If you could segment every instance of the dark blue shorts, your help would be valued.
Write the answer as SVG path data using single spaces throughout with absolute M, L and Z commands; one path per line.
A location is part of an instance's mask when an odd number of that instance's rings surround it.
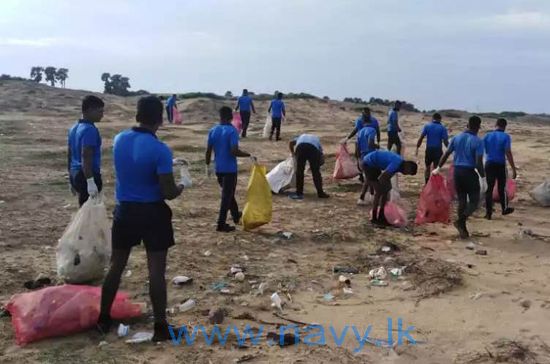
M 169 206 L 163 200 L 162 202 L 148 203 L 122 202 L 115 206 L 112 231 L 112 249 L 127 250 L 143 242 L 147 251 L 159 251 L 166 250 L 175 244 L 172 223 L 172 212 Z

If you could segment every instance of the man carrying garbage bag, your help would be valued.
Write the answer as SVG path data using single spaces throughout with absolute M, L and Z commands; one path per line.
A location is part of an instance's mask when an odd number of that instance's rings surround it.
M 377 150 L 370 153 L 363 158 L 363 167 L 366 177 L 365 185 L 363 191 L 367 191 L 367 184 L 373 188 L 375 194 L 374 196 L 371 222 L 378 226 L 391 226 L 386 218 L 384 211 L 390 192 L 392 188 L 391 179 L 396 173 L 400 172 L 405 175 L 416 175 L 417 171 L 417 164 L 412 161 L 406 161 L 398 154 L 388 151 Z
M 223 106 L 219 111 L 220 119 L 220 123 L 214 127 L 209 132 L 207 142 L 207 149 L 205 157 L 207 176 L 211 175 L 210 165 L 212 151 L 214 151 L 215 157 L 215 164 L 217 180 L 222 190 L 220 208 L 217 225 L 217 232 L 233 232 L 237 228 L 226 223 L 228 211 L 230 211 L 235 224 L 239 224 L 242 214 L 239 210 L 235 197 L 235 192 L 237 184 L 238 169 L 237 162 L 237 157 L 250 157 L 254 159 L 250 154 L 239 149 L 239 136 L 237 131 L 231 123 L 233 116 L 231 107 Z
M 138 126 L 121 132 L 115 137 L 113 148 L 114 165 L 116 176 L 116 197 L 117 203 L 114 213 L 112 232 L 112 250 L 111 265 L 102 287 L 101 306 L 98 327 L 99 331 L 106 334 L 112 326 L 112 320 L 110 316 L 111 308 L 132 248 L 143 241 L 147 254 L 147 261 L 149 272 L 149 291 L 154 313 L 154 335 L 152 340 L 156 342 L 170 339 L 166 314 L 167 297 L 165 277 L 167 250 L 175 244 L 172 223 L 172 213 L 165 201 L 177 198 L 185 188 L 191 187 L 191 180 L 185 177 L 176 185 L 174 178 L 172 153 L 168 146 L 158 140 L 155 133 L 163 122 L 163 104 L 156 96 L 146 96 L 138 101 L 136 118 Z
M 447 150 L 441 159 L 438 166 L 431 174 L 437 175 L 451 154 L 454 153 L 454 181 L 458 198 L 458 217 L 454 224 L 458 232 L 461 239 L 465 239 L 469 237 L 466 223 L 469 216 L 473 214 L 479 205 L 480 193 L 487 190 L 484 167 L 483 166 L 483 142 L 477 135 L 481 126 L 481 118 L 477 116 L 473 116 L 469 118 L 467 130 L 454 137 L 451 141 Z M 480 176 L 482 180 L 484 186 L 480 186 Z
M 486 158 L 485 171 L 487 175 L 486 212 L 485 218 L 491 221 L 493 210 L 493 190 L 496 182 L 498 182 L 498 190 L 502 211 L 502 215 L 507 215 L 513 213 L 515 209 L 508 206 L 508 199 L 506 191 L 507 176 L 506 173 L 506 160 L 507 158 L 512 169 L 512 179 L 516 179 L 517 175 L 516 169 L 511 148 L 511 137 L 505 132 L 507 124 L 506 119 L 500 118 L 497 121 L 495 130 L 486 134 L 483 140 Z
M 329 198 L 330 196 L 323 191 L 322 178 L 320 170 L 321 167 L 324 163 L 324 157 L 322 148 L 319 137 L 309 134 L 303 134 L 289 142 L 289 146 L 291 153 L 296 159 L 296 193 L 289 195 L 290 198 L 296 200 L 302 200 L 304 197 L 303 191 L 304 187 L 304 174 L 306 162 L 310 162 L 309 163 L 317 193 L 319 198 Z
M 242 132 L 241 136 L 246 139 L 247 135 L 247 131 L 250 122 L 251 112 L 256 113 L 256 112 L 252 98 L 250 97 L 247 89 L 244 89 L 241 96 L 238 98 L 236 108 L 235 106 L 235 111 L 240 113 L 241 118 L 242 122 Z
M 100 122 L 103 117 L 104 111 L 104 102 L 99 98 L 90 94 L 84 98 L 82 102 L 82 117 L 70 130 L 68 134 L 68 164 L 71 192 L 78 195 L 79 206 L 81 206 L 87 201 L 90 196 L 95 198 L 102 189 L 102 181 L 100 169 L 101 165 L 101 148 L 102 142 L 100 134 L 95 124 Z
M 276 141 L 280 141 L 281 126 L 283 118 L 286 117 L 286 110 L 285 105 L 283 101 L 283 93 L 278 92 L 276 99 L 272 100 L 268 109 L 268 113 L 271 113 L 272 121 L 272 125 L 269 140 L 273 140 L 273 135 L 275 132 Z
M 436 168 L 443 154 L 443 150 L 442 145 L 444 144 L 447 148 L 449 144 L 447 128 L 441 124 L 442 117 L 438 112 L 433 115 L 432 121 L 424 126 L 418 141 L 415 155 L 418 156 L 418 153 L 425 137 L 427 138 L 427 144 L 425 152 L 425 183 L 427 184 L 429 180 L 432 166 Z

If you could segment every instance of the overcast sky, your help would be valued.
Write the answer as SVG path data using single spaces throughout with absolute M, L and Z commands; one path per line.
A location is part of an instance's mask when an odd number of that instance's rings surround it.
M 422 109 L 457 108 L 480 111 L 522 110 L 532 112 L 550 112 L 550 0 L 210 0 L 154 1 L 150 0 L 0 0 L 0 72 L 28 77 L 31 66 L 39 65 L 70 68 L 67 87 L 101 91 L 102 87 L 100 76 L 102 72 L 120 73 L 130 78 L 133 89 L 144 89 L 154 92 L 210 91 L 220 93 L 230 90 L 237 94 L 245 87 L 256 92 L 306 92 L 340 99 L 347 96 L 366 98 L 373 96 L 391 99 L 405 99 Z

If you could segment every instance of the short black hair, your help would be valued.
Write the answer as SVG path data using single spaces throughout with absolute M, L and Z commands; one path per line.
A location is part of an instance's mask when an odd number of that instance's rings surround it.
M 371 109 L 368 107 L 364 107 L 363 110 L 363 112 L 368 113 L 366 112 L 371 112 Z
M 141 98 L 140 98 L 137 104 L 137 108 L 136 121 L 143 124 L 148 125 L 154 125 L 162 123 L 163 111 L 163 103 L 158 97 L 154 96 L 146 96 Z
M 402 169 L 410 171 L 409 175 L 416 175 L 418 170 L 418 166 L 416 162 L 412 161 L 403 161 L 403 164 Z
M 173 97 L 177 98 L 177 94 L 172 94 Z
M 277 96 L 280 100 L 283 96 L 283 93 L 279 92 L 277 95 Z
M 473 130 L 478 131 L 480 131 L 479 130 L 481 126 L 481 119 L 479 116 L 475 115 L 469 118 L 468 127 Z
M 496 123 L 497 126 L 501 128 L 506 128 L 507 124 L 507 120 L 503 118 L 499 118 Z
M 91 109 L 96 109 L 104 107 L 104 103 L 103 100 L 96 96 L 92 95 L 88 95 L 83 99 L 82 104 L 82 112 L 85 112 Z
M 442 118 L 441 115 L 442 114 L 436 113 L 433 114 L 433 119 L 436 120 L 441 121 Z
M 247 89 L 243 89 L 243 94 L 246 93 L 248 93 L 248 90 Z
M 224 106 L 219 109 L 219 114 L 221 121 L 227 121 L 231 120 L 233 116 L 233 112 L 231 108 L 227 106 Z

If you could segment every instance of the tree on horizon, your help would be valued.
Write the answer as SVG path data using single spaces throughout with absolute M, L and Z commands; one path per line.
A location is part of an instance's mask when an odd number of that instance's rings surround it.
M 42 79 L 42 74 L 44 70 L 44 68 L 39 66 L 34 66 L 36 67 L 32 67 L 31 70 L 30 76 L 33 81 L 37 83 L 40 83 Z
M 62 87 L 65 88 L 65 80 L 69 77 L 68 74 L 69 70 L 66 68 L 59 68 L 56 72 L 55 77 L 57 81 L 59 81 Z
M 55 87 L 56 79 L 56 68 L 51 66 L 49 66 L 44 69 L 44 72 L 46 76 L 45 80 L 50 83 L 52 87 Z

